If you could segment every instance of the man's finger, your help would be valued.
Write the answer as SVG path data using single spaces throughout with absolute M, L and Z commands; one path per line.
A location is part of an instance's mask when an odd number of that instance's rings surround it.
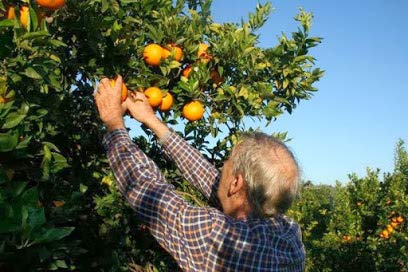
M 115 90 L 120 89 L 120 91 L 122 87 L 122 83 L 123 81 L 122 76 L 118 75 L 116 79 L 115 88 L 114 86 Z
M 104 77 L 105 78 L 102 78 L 100 82 L 100 87 L 101 85 L 105 87 L 110 87 L 110 80 L 108 78 Z

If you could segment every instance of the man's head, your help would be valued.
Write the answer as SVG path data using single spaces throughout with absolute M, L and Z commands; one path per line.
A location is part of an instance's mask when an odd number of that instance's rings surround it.
M 273 137 L 262 133 L 256 132 L 245 136 L 243 141 L 234 147 L 230 157 L 224 164 L 218 193 L 218 197 L 226 214 L 239 218 L 244 218 L 251 214 L 257 217 L 267 217 L 283 213 L 289 208 L 296 195 L 299 181 L 299 168 L 293 155 L 284 143 Z

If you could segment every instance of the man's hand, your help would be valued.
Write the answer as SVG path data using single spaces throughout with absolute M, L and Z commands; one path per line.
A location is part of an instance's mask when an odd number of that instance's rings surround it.
M 143 93 L 139 92 L 130 92 L 130 99 L 128 99 L 123 103 L 126 108 L 130 113 L 133 118 L 142 123 L 152 130 L 158 138 L 162 138 L 169 130 L 167 126 L 161 122 L 154 112 L 148 101 L 147 97 Z
M 124 103 L 125 106 L 133 118 L 149 127 L 149 124 L 158 120 L 158 119 L 149 103 L 147 98 L 143 93 L 139 92 L 130 92 L 129 96 L 130 96 L 131 99 L 127 99 Z
M 121 76 L 118 76 L 114 87 L 111 87 L 110 83 L 108 78 L 103 78 L 100 82 L 97 88 L 97 91 L 94 96 L 98 109 L 101 120 L 103 121 L 109 131 L 117 129 L 124 128 L 123 114 L 126 110 L 125 105 L 122 105 L 121 100 L 122 78 Z

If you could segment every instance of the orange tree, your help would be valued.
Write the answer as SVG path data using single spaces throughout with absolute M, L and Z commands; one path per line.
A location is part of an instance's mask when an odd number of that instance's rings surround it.
M 296 202 L 289 214 L 296 218 L 302 227 L 304 240 L 307 252 L 307 271 L 357 271 L 363 268 L 369 271 L 408 271 L 408 253 L 407 249 L 408 233 L 406 222 L 408 211 L 408 155 L 403 142 L 399 141 L 396 148 L 395 157 L 395 167 L 393 172 L 384 174 L 383 178 L 379 178 L 379 170 L 368 169 L 366 177 L 361 178 L 354 174 L 349 176 L 350 181 L 346 184 L 337 183 L 335 186 L 304 184 L 299 198 Z
M 161 90 L 163 97 L 172 97 L 173 101 L 157 111 L 167 123 L 177 125 L 180 133 L 208 155 L 214 163 L 223 158 L 238 132 L 244 128 L 244 118 L 250 117 L 269 123 L 285 112 L 291 112 L 301 100 L 309 99 L 316 89 L 313 85 L 324 73 L 314 66 L 314 59 L 308 50 L 321 42 L 320 38 L 309 36 L 312 15 L 302 10 L 294 19 L 299 22 L 299 28 L 289 36 L 282 33 L 274 47 L 264 49 L 259 46 L 257 33 L 269 16 L 271 9 L 269 4 L 259 5 L 242 24 L 214 22 L 211 17 L 211 1 L 131 0 L 38 1 L 30 0 L 15 1 L 3 0 L 0 4 L 0 11 L 3 15 L 0 24 L 0 270 L 56 270 L 60 269 L 85 271 L 104 270 L 126 270 L 130 267 L 150 266 L 157 270 L 176 270 L 175 266 L 147 233 L 146 227 L 137 220 L 118 194 L 100 142 L 104 129 L 98 118 L 93 100 L 93 92 L 98 81 L 103 75 L 113 79 L 121 73 L 129 90 L 142 91 L 152 86 Z M 199 205 L 203 205 L 201 196 L 186 184 L 172 164 L 164 161 L 156 142 L 150 132 L 146 130 L 148 137 L 134 139 L 164 170 L 165 174 L 176 186 L 180 194 Z M 193 121 L 183 118 L 183 109 L 186 104 L 200 105 L 191 113 Z M 207 142 L 206 136 L 218 137 L 222 129 L 227 139 L 219 140 L 215 146 Z M 150 44 L 159 45 L 153 50 L 144 50 Z M 11 8 L 15 16 L 9 16 Z

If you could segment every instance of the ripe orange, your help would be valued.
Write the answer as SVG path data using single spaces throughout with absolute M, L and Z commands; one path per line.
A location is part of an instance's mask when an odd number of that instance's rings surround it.
M 21 6 L 19 10 L 20 14 L 20 22 L 23 27 L 26 28 L 28 24 L 29 18 L 29 7 L 27 6 Z M 15 7 L 13 6 L 9 6 L 6 13 L 6 18 L 11 20 L 16 18 L 15 11 Z
M 391 233 L 395 230 L 394 229 L 389 223 L 386 227 L 387 231 L 390 233 Z
M 65 205 L 65 201 L 61 200 L 56 200 L 52 201 L 54 206 L 57 207 L 61 207 Z
M 187 78 L 188 78 L 193 68 L 193 67 L 191 64 L 187 66 L 182 72 L 182 76 L 186 77 Z
M 144 49 L 143 54 L 143 58 L 146 64 L 153 66 L 159 66 L 163 55 L 163 49 L 160 45 L 156 44 L 148 44 Z
M 389 232 L 387 230 L 383 230 L 380 234 L 381 237 L 388 239 L 389 237 Z
M 403 223 L 404 222 L 404 218 L 402 216 L 398 216 L 396 219 L 396 222 L 399 223 Z
M 169 111 L 171 108 L 174 102 L 174 99 L 171 93 L 170 92 L 166 92 L 168 93 L 163 97 L 162 102 L 160 105 L 159 109 L 162 111 Z
M 148 99 L 149 104 L 153 107 L 159 106 L 162 102 L 163 98 L 162 93 L 160 89 L 156 87 L 150 87 L 146 89 L 144 93 L 145 95 Z
M 213 69 L 212 71 L 211 69 L 210 76 L 213 82 L 217 85 L 218 85 L 223 82 L 223 78 L 220 75 L 217 70 Z
M 121 101 L 125 101 L 128 95 L 128 89 L 124 82 L 122 83 L 121 96 Z M 110 83 L 111 87 L 114 87 L 116 82 L 116 79 L 110 79 Z
M 30 20 L 29 11 L 29 7 L 25 6 L 21 6 L 19 10 L 20 12 L 20 22 L 23 27 L 26 28 L 28 24 L 29 18 Z M 5 18 L 10 19 L 12 20 L 16 18 L 15 11 L 15 7 L 13 6 L 9 6 L 6 12 L 5 17 Z M 37 15 L 38 23 L 39 25 L 44 16 L 44 14 L 37 11 Z
M 190 121 L 194 121 L 198 120 L 202 118 L 204 114 L 204 107 L 202 103 L 198 101 L 193 101 L 189 102 L 183 106 L 182 113 L 185 118 Z
M 5 18 L 9 19 L 13 20 L 11 19 L 15 19 L 15 7 L 11 5 L 11 6 L 8 7 L 5 15 Z
M 25 28 L 27 27 L 30 16 L 29 18 L 29 7 L 27 6 L 21 6 L 20 9 L 20 19 L 21 25 Z
M 173 54 L 174 60 L 179 61 L 182 59 L 183 53 L 182 49 L 178 46 L 174 44 L 168 44 L 167 47 L 163 47 L 162 58 L 164 59 L 168 58 L 171 54 Z
M 54 10 L 58 9 L 65 5 L 65 0 L 36 0 L 39 6 L 49 9 Z

